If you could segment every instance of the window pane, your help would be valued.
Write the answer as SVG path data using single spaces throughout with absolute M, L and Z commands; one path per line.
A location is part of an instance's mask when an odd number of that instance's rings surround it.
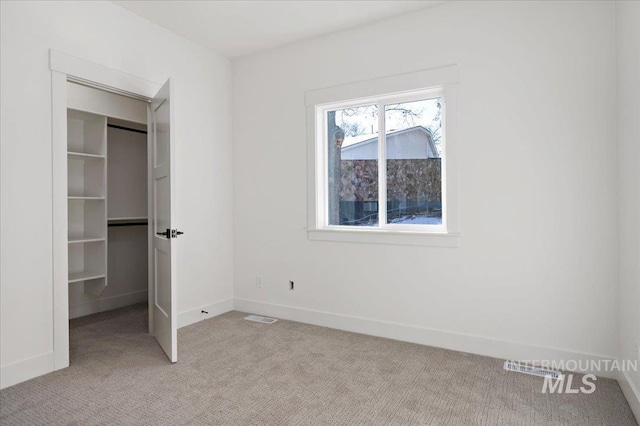
M 387 223 L 398 224 L 413 224 L 442 225 L 441 144 L 441 120 L 440 116 L 441 98 L 436 98 L 385 106 L 385 122 L 387 169 Z
M 378 105 L 368 105 L 359 107 L 342 109 L 327 112 L 328 182 L 328 225 L 361 226 L 378 226 Z

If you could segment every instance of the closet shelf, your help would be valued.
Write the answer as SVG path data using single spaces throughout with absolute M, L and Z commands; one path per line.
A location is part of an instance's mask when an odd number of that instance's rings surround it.
M 105 200 L 105 197 L 89 196 L 68 196 L 68 199 L 71 200 Z
M 68 239 L 68 243 L 71 244 L 89 243 L 94 242 L 102 242 L 107 240 L 103 237 L 93 236 L 70 236 Z
M 68 154 L 68 158 L 71 159 L 78 159 L 82 160 L 87 159 L 99 159 L 103 160 L 106 158 L 104 155 L 88 154 L 89 153 L 75 152 L 69 151 Z
M 119 221 L 138 220 L 145 220 L 149 219 L 145 216 L 140 216 L 138 217 L 112 217 L 108 218 L 108 221 Z
M 83 271 L 81 272 L 73 273 L 69 273 L 69 283 L 92 280 L 98 279 L 107 277 L 105 273 L 88 271 Z

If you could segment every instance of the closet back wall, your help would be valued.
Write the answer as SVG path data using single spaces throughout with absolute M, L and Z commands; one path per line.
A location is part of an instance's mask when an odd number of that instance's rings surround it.
M 161 83 L 171 76 L 175 85 L 175 117 L 176 225 L 185 233 L 177 243 L 178 310 L 181 322 L 202 319 L 200 311 L 202 305 L 230 309 L 232 304 L 232 204 L 230 120 L 230 68 L 229 61 L 109 2 L 0 2 L 0 30 L 1 144 L 0 335 L 0 363 L 3 381 L 12 375 L 23 379 L 53 370 L 52 301 L 51 79 L 48 61 L 51 48 Z

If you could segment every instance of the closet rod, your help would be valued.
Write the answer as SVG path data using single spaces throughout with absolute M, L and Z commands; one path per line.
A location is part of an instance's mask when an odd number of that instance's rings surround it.
M 146 222 L 136 222 L 134 223 L 118 223 L 108 224 L 108 227 L 116 227 L 135 226 L 146 226 L 149 224 Z
M 147 134 L 147 131 L 136 129 L 134 129 L 122 126 L 111 124 L 107 124 L 107 127 L 115 128 L 117 129 L 129 131 L 138 133 Z

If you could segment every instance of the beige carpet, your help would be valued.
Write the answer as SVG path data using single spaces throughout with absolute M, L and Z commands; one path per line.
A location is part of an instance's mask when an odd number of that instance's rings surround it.
M 146 309 L 140 305 L 71 321 L 71 367 L 0 391 L 0 424 L 6 425 L 72 424 L 77 425 L 109 424 L 118 425 L 281 425 L 364 424 L 493 425 L 636 425 L 634 418 L 615 380 L 598 379 L 596 392 L 590 395 L 550 395 L 541 393 L 542 379 L 503 371 L 501 360 L 284 321 L 269 325 L 243 321 L 245 314 L 233 312 L 179 330 L 179 362 L 171 366 L 153 339 L 146 335 Z

